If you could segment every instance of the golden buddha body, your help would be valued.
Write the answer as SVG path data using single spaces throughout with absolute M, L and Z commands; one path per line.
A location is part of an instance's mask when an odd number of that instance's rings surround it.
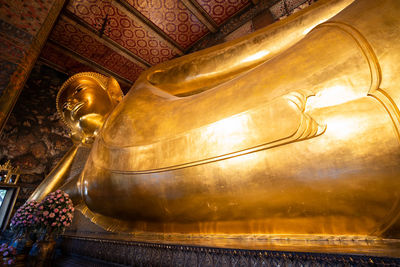
M 400 145 L 399 141 L 400 65 L 400 2 L 396 0 L 333 1 L 320 1 L 307 10 L 244 38 L 158 65 L 143 73 L 130 91 L 110 114 L 98 134 L 77 185 L 81 200 L 80 209 L 96 223 L 109 230 L 131 232 L 142 231 L 172 233 L 315 235 L 350 235 L 399 237 L 400 193 Z

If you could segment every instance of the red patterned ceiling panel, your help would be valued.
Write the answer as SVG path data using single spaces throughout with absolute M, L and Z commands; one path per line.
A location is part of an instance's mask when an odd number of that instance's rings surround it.
M 215 22 L 216 24 L 220 25 L 240 10 L 249 4 L 250 4 L 250 0 L 196 0 L 198 3 L 208 14 Z
M 91 67 L 77 61 L 71 57 L 67 56 L 67 55 L 56 48 L 51 44 L 47 42 L 41 51 L 40 58 L 44 59 L 59 67 L 61 70 L 65 71 L 68 75 L 72 75 L 77 73 L 90 71 L 91 72 L 98 72 Z M 128 92 L 131 86 L 125 83 L 120 83 L 121 88 L 125 95 Z
M 32 35 L 36 35 L 46 18 L 50 9 L 54 2 L 53 0 L 35 0 L 27 1 L 16 0 L 12 1 L 1 1 L 0 6 L 0 15 L 1 19 L 6 21 L 11 24 L 31 34 Z
M 63 18 L 61 18 L 53 30 L 50 36 L 50 39 L 66 47 L 82 56 L 91 60 L 97 63 L 131 81 L 135 81 L 139 75 L 144 69 L 95 39 L 87 32 L 85 32 Z
M 76 73 L 88 71 L 94 71 L 92 68 L 79 62 L 72 58 L 66 55 L 57 49 L 47 42 L 43 48 L 41 52 L 40 57 L 58 66 L 67 72 L 67 74 L 72 75 Z
M 183 48 L 187 48 L 209 32 L 205 25 L 200 22 L 179 0 L 155 0 L 151 1 L 143 0 L 126 0 L 127 2 L 145 16 Z
M 172 48 L 156 34 L 143 26 L 137 20 L 133 19 L 131 15 L 126 14 L 124 10 L 118 8 L 109 0 L 71 0 L 67 7 L 68 10 L 93 27 L 99 30 L 107 14 L 109 22 L 104 33 L 106 35 L 113 40 L 129 50 L 144 60 L 152 65 L 174 58 L 176 54 Z

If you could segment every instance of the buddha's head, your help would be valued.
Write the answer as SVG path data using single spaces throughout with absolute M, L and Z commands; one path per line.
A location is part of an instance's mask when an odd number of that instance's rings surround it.
M 102 125 L 109 114 L 122 99 L 123 95 L 118 83 L 113 77 L 109 78 L 100 74 L 91 72 L 83 72 L 72 76 L 63 84 L 57 96 L 57 109 L 64 122 L 71 130 L 71 136 L 74 142 L 80 142 L 86 144 L 92 143 Z

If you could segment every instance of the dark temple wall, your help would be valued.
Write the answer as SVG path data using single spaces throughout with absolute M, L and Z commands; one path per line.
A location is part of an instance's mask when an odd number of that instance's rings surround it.
M 19 195 L 16 206 L 23 204 L 36 187 L 52 169 L 73 144 L 68 136 L 68 131 L 60 119 L 56 111 L 56 97 L 58 90 L 64 81 L 68 78 L 66 75 L 56 71 L 44 65 L 36 64 L 32 71 L 30 76 L 0 136 L 0 163 L 10 160 L 14 167 L 19 166 L 22 174 L 18 183 L 21 187 L 20 195 Z

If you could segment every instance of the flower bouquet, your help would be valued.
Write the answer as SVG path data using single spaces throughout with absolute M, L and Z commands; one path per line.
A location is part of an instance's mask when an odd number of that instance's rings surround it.
M 34 201 L 29 201 L 24 204 L 20 207 L 18 209 L 15 213 L 11 221 L 11 222 L 10 226 L 13 231 L 18 234 L 27 234 L 27 233 L 35 228 L 38 221 L 38 218 L 36 217 L 36 213 L 38 205 L 38 202 Z
M 29 250 L 33 243 L 29 237 L 29 233 L 36 228 L 38 222 L 38 218 L 36 216 L 37 208 L 39 203 L 35 201 L 29 201 L 24 204 L 20 207 L 18 209 L 15 213 L 11 221 L 10 225 L 11 229 L 14 233 L 14 238 L 10 246 L 15 248 L 19 254 L 26 254 Z
M 37 241 L 33 246 L 29 253 L 30 259 L 34 266 L 41 266 L 50 261 L 53 256 L 56 243 L 55 238 L 58 235 L 63 233 L 66 227 L 70 226 L 73 216 L 74 208 L 71 200 L 68 194 L 60 190 L 58 190 L 47 195 L 38 206 L 37 212 L 38 226 L 40 235 Z
M 12 246 L 8 246 L 7 243 L 3 243 L 0 247 L 0 252 L 2 256 L 2 261 L 1 266 L 14 265 L 16 262 L 16 253 L 17 255 L 16 249 Z
M 70 225 L 72 221 L 74 209 L 72 202 L 68 194 L 60 190 L 58 190 L 47 195 L 43 201 L 38 205 L 37 219 L 40 228 L 46 232 L 49 236 L 53 235 L 57 235 L 63 233 L 66 227 Z

